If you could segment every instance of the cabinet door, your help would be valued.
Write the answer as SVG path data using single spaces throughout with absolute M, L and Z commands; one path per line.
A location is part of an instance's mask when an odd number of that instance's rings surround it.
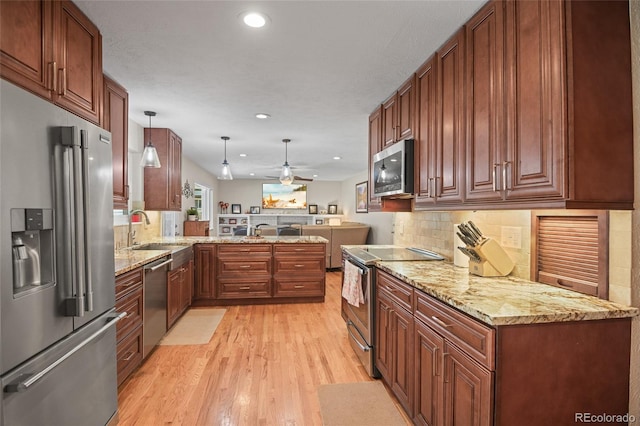
M 466 200 L 502 201 L 501 181 L 498 171 L 503 157 L 504 135 L 503 60 L 504 51 L 503 42 L 504 23 L 503 16 L 503 4 L 499 2 L 490 2 L 466 24 L 466 106 L 467 110 L 466 119 L 467 128 L 466 147 Z
M 443 365 L 444 339 L 438 334 L 419 320 L 415 320 L 414 324 L 415 328 L 414 337 L 415 352 L 414 365 L 415 369 L 414 422 L 423 425 L 433 426 L 442 424 L 443 414 Z
M 116 82 L 105 76 L 104 79 L 104 97 L 103 120 L 103 127 L 112 133 L 113 180 L 113 195 L 114 209 L 128 209 L 129 188 L 128 181 L 128 94 L 126 90 Z
M 169 205 L 171 210 L 181 210 L 182 191 L 181 174 L 181 159 L 182 139 L 172 132 L 170 132 L 170 147 L 169 182 L 170 194 Z
M 413 417 L 414 379 L 415 373 L 413 365 L 414 354 L 413 351 L 414 327 L 413 315 L 394 303 L 391 315 L 392 353 L 391 357 L 392 369 L 392 375 L 391 387 L 395 395 L 410 417 Z
M 437 154 L 437 174 L 435 179 L 436 195 L 439 201 L 452 202 L 462 202 L 463 190 L 462 186 L 464 161 L 463 157 L 464 141 L 464 56 L 463 48 L 464 44 L 464 31 L 460 30 L 438 51 L 437 62 L 437 97 L 439 106 L 436 144 Z
M 378 291 L 377 297 L 375 303 L 375 317 L 377 321 L 375 327 L 376 346 L 375 351 L 375 360 L 376 366 L 388 383 L 391 381 L 391 344 L 390 340 L 391 332 L 390 314 L 392 309 L 392 302 L 382 291 Z
M 493 377 L 491 372 L 478 364 L 462 352 L 455 346 L 445 341 L 444 376 L 444 424 L 460 426 L 488 426 L 492 424 L 492 393 Z
M 369 172 L 369 182 L 368 186 L 369 196 L 368 211 L 377 211 L 381 210 L 381 202 L 380 197 L 374 196 L 374 180 L 373 159 L 374 155 L 381 151 L 382 147 L 382 107 L 378 107 L 369 117 L 369 162 L 368 166 Z
M 430 57 L 418 70 L 416 74 L 417 123 L 415 148 L 417 152 L 415 156 L 416 168 L 416 181 L 418 185 L 416 192 L 415 208 L 419 208 L 423 205 L 429 205 L 435 203 L 434 190 L 434 181 L 436 174 L 435 166 L 436 144 L 436 80 L 435 57 Z
M 214 292 L 216 281 L 216 246 L 212 244 L 197 244 L 195 247 L 195 290 L 194 299 L 210 299 L 215 298 Z
M 397 116 L 396 118 L 397 110 L 397 93 L 395 93 L 389 98 L 383 102 L 382 107 L 382 149 L 389 147 L 391 145 L 397 141 Z
M 397 120 L 396 127 L 397 125 L 396 140 L 398 141 L 410 138 L 414 135 L 415 97 L 415 73 L 398 89 L 397 96 L 396 116 Z
M 99 29 L 70 1 L 65 0 L 58 2 L 54 2 L 54 29 L 58 32 L 55 36 L 55 60 L 57 64 L 57 94 L 54 98 L 55 102 L 64 108 L 96 124 L 100 124 L 100 107 L 102 100 L 102 53 L 101 49 L 102 41 Z
M 39 1 L 0 1 L 0 73 L 1 77 L 45 98 L 51 99 L 54 79 L 53 44 L 53 21 L 52 2 L 45 0 Z
M 181 290 L 182 272 L 179 268 L 168 273 L 167 282 L 167 328 L 170 328 L 180 314 L 181 300 Z
M 561 197 L 565 196 L 566 128 L 566 94 L 564 54 L 564 8 L 562 2 L 540 1 L 508 1 L 506 5 L 506 48 L 507 156 L 501 167 L 501 174 L 508 178 L 504 185 L 507 190 L 507 199 L 542 197 Z

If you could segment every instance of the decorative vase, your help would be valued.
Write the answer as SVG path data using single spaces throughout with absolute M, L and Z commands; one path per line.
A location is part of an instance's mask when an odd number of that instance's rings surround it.
M 198 217 L 197 215 L 188 215 L 188 220 L 191 221 L 196 221 Z

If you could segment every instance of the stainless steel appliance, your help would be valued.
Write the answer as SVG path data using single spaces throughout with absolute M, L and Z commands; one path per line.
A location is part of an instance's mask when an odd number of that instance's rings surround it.
M 414 188 L 414 157 L 413 155 L 414 139 L 407 139 L 398 142 L 378 153 L 374 155 L 373 160 L 374 164 L 372 165 L 374 174 L 373 188 L 375 196 L 388 196 L 392 195 L 399 196 L 409 196 L 413 194 Z
M 0 425 L 105 425 L 117 411 L 115 322 L 124 315 L 115 313 L 113 240 L 112 169 L 110 134 L 78 117 L 5 81 L 0 79 L 0 340 L 0 380 L 3 392 L 0 407 Z
M 375 365 L 375 352 L 376 348 L 375 335 L 375 262 L 380 260 L 389 261 L 416 261 L 443 260 L 444 258 L 438 254 L 424 249 L 406 248 L 395 246 L 377 246 L 358 246 L 343 248 L 342 268 L 343 272 L 343 288 L 346 284 L 345 280 L 347 268 L 356 268 L 357 284 L 361 289 L 364 299 L 364 303 L 355 305 L 350 303 L 343 296 L 342 301 L 342 315 L 346 322 L 350 343 L 356 354 L 371 377 L 379 377 L 380 375 Z

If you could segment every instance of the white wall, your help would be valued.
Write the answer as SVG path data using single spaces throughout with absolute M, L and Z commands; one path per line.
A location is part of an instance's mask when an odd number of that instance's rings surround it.
M 364 223 L 370 225 L 371 229 L 367 241 L 370 244 L 393 244 L 393 233 L 395 218 L 395 214 L 386 212 L 358 213 L 355 212 L 356 194 L 355 188 L 357 184 L 367 180 L 368 172 L 364 171 L 342 182 L 341 193 L 341 197 L 343 204 L 342 209 L 344 217 L 343 220 Z
M 242 213 L 248 212 L 251 206 L 261 206 L 262 202 L 262 183 L 279 183 L 275 180 L 245 179 L 235 179 L 231 181 L 219 181 L 218 188 L 219 189 L 218 200 L 230 204 L 240 204 Z M 341 191 L 341 182 L 315 182 L 293 182 L 295 183 L 307 183 L 307 204 L 318 204 L 318 210 L 327 210 L 329 204 L 337 204 L 338 208 L 338 214 L 341 214 L 343 207 L 340 197 Z M 290 213 L 308 213 L 308 210 L 294 210 L 272 209 L 265 211 L 261 209 L 261 213 L 285 214 Z M 214 212 L 219 213 L 217 206 Z M 227 213 L 231 213 L 230 206 Z
M 211 218 L 212 224 L 215 224 L 215 214 L 217 214 L 217 207 L 219 199 L 219 180 L 189 159 L 184 156 L 182 158 L 182 186 L 188 180 L 190 185 L 192 186 L 196 183 L 209 188 L 212 189 L 213 195 L 213 217 Z M 181 217 L 186 219 L 186 210 L 189 208 L 194 206 L 194 198 L 185 198 L 183 194 L 182 201 L 182 212 Z

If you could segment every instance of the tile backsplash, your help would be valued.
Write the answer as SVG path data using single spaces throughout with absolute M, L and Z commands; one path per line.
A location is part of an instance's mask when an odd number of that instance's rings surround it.
M 480 228 L 483 233 L 500 243 L 516 265 L 511 275 L 530 280 L 531 232 L 531 210 L 506 210 L 504 211 L 466 211 L 395 213 L 394 234 L 394 244 L 410 247 L 421 247 L 435 251 L 452 260 L 454 252 L 454 224 L 471 220 Z M 609 230 L 609 300 L 625 304 L 631 304 L 631 211 L 611 211 Z M 517 245 L 509 248 L 508 245 Z
M 146 211 L 150 221 L 149 225 L 145 224 L 143 216 L 141 222 L 134 222 L 132 228 L 135 233 L 135 237 L 134 241 L 139 243 L 140 242 L 158 237 L 161 235 L 161 212 L 155 211 Z M 114 247 L 116 250 L 127 246 L 127 241 L 128 225 L 118 225 L 114 227 Z

